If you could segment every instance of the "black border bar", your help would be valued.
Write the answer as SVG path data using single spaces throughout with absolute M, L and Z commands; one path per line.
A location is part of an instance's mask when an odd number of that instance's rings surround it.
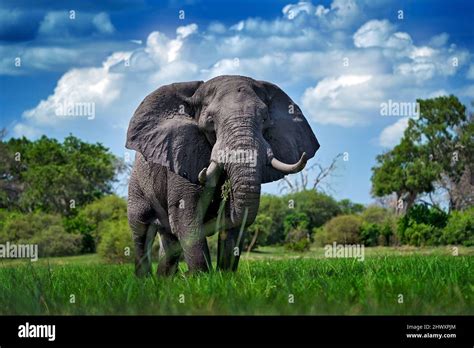
M 468 316 L 4 316 L 0 316 L 0 348 L 6 348 L 21 345 L 45 346 L 72 345 L 78 346 L 95 344 L 104 345 L 121 345 L 136 346 L 148 344 L 205 345 L 246 342 L 261 345 L 285 344 L 290 346 L 305 344 L 345 345 L 350 346 L 362 344 L 432 346 L 442 345 L 447 346 L 474 346 L 474 316 Z M 18 338 L 19 326 L 28 323 L 38 325 L 55 325 L 55 342 L 50 342 L 45 338 Z M 455 333 L 457 338 L 407 338 L 407 333 Z M 455 325 L 455 329 L 443 330 L 435 329 L 441 325 Z M 422 327 L 419 331 L 408 329 L 408 325 Z M 227 336 L 228 342 L 223 341 Z

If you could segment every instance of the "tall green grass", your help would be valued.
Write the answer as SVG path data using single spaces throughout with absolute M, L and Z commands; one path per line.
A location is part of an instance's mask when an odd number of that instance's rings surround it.
M 132 264 L 114 265 L 88 263 L 80 264 L 28 264 L 0 267 L 0 315 L 19 314 L 92 314 L 143 314 L 147 315 L 192 314 L 276 315 L 281 314 L 297 315 L 318 314 L 434 314 L 439 315 L 474 314 L 474 258 L 467 256 L 387 256 L 366 258 L 364 262 L 351 259 L 244 260 L 235 274 L 215 272 L 190 276 L 186 276 L 181 272 L 173 278 L 160 279 L 155 276 L 140 280 L 134 276 Z M 76 302 L 71 304 L 72 294 Z M 401 294 L 404 302 L 399 303 Z

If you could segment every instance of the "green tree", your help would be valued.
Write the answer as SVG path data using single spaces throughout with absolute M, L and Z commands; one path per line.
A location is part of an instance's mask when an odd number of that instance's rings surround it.
M 462 209 L 472 204 L 474 188 L 471 182 L 462 179 L 474 172 L 472 167 L 474 162 L 474 127 L 472 121 L 472 115 L 467 114 L 466 107 L 454 96 L 422 100 L 418 100 L 420 107 L 420 117 L 410 119 L 400 143 L 387 153 L 377 156 L 377 164 L 372 169 L 372 191 L 375 196 L 385 196 L 395 193 L 397 200 L 402 199 L 404 203 L 402 211 L 407 211 L 421 194 L 433 192 L 440 183 L 450 194 L 449 205 L 451 209 Z M 460 191 L 465 194 L 460 197 L 455 197 L 455 193 Z M 461 190 L 457 187 L 462 183 L 466 186 Z
M 261 196 L 259 210 L 259 214 L 263 214 L 267 216 L 271 219 L 270 228 L 269 234 L 265 241 L 265 245 L 278 244 L 284 242 L 285 236 L 283 225 L 283 220 L 288 210 L 288 203 L 281 197 L 273 195 L 265 194 Z
M 3 140 L 7 133 L 5 129 L 1 129 L 0 132 L 0 208 L 5 207 L 13 207 L 18 200 L 23 188 L 20 179 L 19 166 L 15 159 L 15 155 Z
M 308 225 L 310 229 L 321 226 L 335 216 L 341 213 L 340 205 L 331 197 L 323 193 L 318 192 L 314 190 L 306 190 L 283 196 L 284 201 L 293 203 L 294 207 L 294 212 L 306 214 L 308 221 Z
M 268 215 L 264 214 L 258 214 L 253 224 L 249 227 L 247 232 L 248 234 L 246 240 L 247 245 L 244 246 L 244 249 L 247 249 L 248 251 L 256 249 L 260 245 L 265 245 L 267 239 L 269 235 L 271 230 L 272 220 Z
M 285 243 L 285 247 L 290 250 L 297 251 L 304 251 L 309 249 L 311 240 L 310 231 L 308 228 L 309 224 L 309 219 L 305 213 L 299 212 L 293 212 L 285 217 L 284 223 L 284 227 L 286 235 Z
M 81 207 L 107 194 L 111 193 L 116 174 L 123 169 L 123 164 L 101 144 L 88 144 L 71 135 L 61 143 L 54 139 L 44 136 L 34 142 L 25 138 L 17 139 L 11 139 L 1 145 L 7 149 L 8 156 L 15 155 L 15 166 L 1 166 L 1 177 L 16 178 L 21 185 L 21 192 L 15 201 L 6 206 L 4 199 L 0 201 L 1 207 L 11 208 L 16 207 L 24 211 L 32 211 L 38 209 L 47 212 L 54 212 L 66 215 L 75 214 L 75 207 Z
M 355 203 L 351 201 L 348 199 L 344 199 L 340 201 L 339 200 L 338 205 L 342 214 L 356 214 L 361 213 L 363 212 L 365 208 L 363 204 Z

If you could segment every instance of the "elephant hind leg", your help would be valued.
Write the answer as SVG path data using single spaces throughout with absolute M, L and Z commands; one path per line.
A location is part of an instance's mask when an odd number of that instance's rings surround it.
M 157 276 L 170 276 L 175 274 L 178 270 L 179 260 L 182 253 L 182 249 L 177 237 L 170 233 L 163 230 L 159 230 L 160 238 L 160 242 L 159 259 L 157 271 Z

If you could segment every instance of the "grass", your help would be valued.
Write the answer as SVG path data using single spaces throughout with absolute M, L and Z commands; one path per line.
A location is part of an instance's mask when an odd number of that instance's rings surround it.
M 212 314 L 261 315 L 334 314 L 361 315 L 376 314 L 413 315 L 417 314 L 440 315 L 474 314 L 474 267 L 473 248 L 459 248 L 459 256 L 452 256 L 450 248 L 405 249 L 387 248 L 366 248 L 366 259 L 362 262 L 352 259 L 323 259 L 323 249 L 315 249 L 303 255 L 289 252 L 281 248 L 264 248 L 258 253 L 251 253 L 242 261 L 236 274 L 216 272 L 185 277 L 181 271 L 176 277 L 164 279 L 155 278 L 137 279 L 133 274 L 133 264 L 115 265 L 103 264 L 96 255 L 88 255 L 39 261 L 34 264 L 23 261 L 2 261 L 0 269 L 0 314 L 47 314 L 127 314 L 163 315 L 172 314 Z M 399 295 L 403 295 L 403 303 L 399 303 Z M 73 294 L 75 303 L 70 302 Z

